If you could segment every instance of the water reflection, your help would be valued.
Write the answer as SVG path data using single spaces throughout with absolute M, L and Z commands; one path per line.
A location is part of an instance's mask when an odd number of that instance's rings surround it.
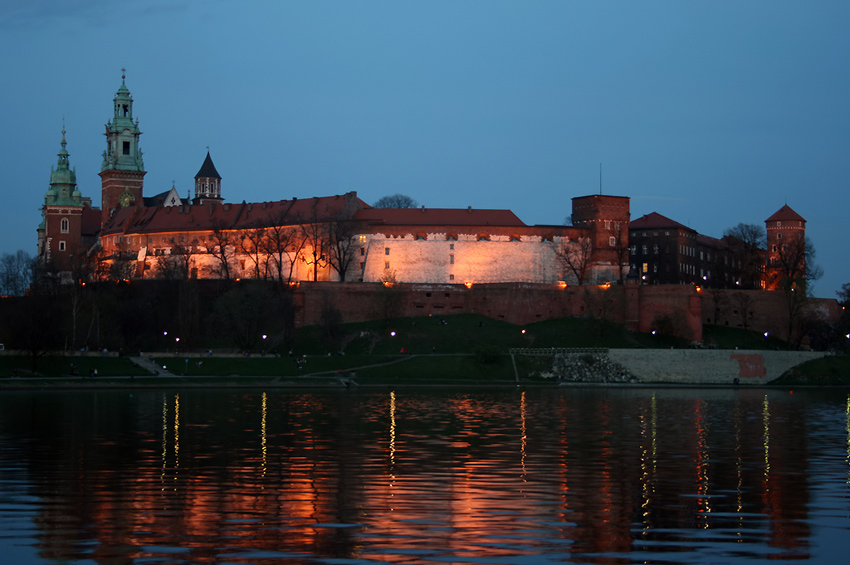
M 671 563 L 825 558 L 810 541 L 825 524 L 844 533 L 848 527 L 847 487 L 850 483 L 850 396 L 748 390 L 550 389 L 506 391 L 351 391 L 307 393 L 206 391 L 154 392 L 16 393 L 0 397 L 0 523 L 7 532 L 0 546 L 32 544 L 41 560 L 69 561 L 275 563 L 339 558 L 397 562 L 508 562 L 572 561 L 600 563 L 664 562 Z

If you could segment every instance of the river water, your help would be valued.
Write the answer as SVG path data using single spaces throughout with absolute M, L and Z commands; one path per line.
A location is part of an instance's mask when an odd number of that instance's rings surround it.
M 536 564 L 541 563 L 756 563 L 768 560 L 823 563 L 845 562 L 850 546 L 850 397 L 845 390 L 686 389 L 682 388 L 412 389 L 309 390 L 243 390 L 3 392 L 0 396 L 0 557 L 3 563 L 145 564 L 408 563 Z

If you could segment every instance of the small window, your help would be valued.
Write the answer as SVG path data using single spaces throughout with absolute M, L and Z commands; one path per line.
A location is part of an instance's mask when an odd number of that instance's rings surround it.
M 391 248 L 387 247 L 385 249 L 385 255 L 389 255 L 390 253 L 390 249 Z
M 390 262 L 385 262 L 385 269 L 388 270 L 390 269 Z
M 360 256 L 364 256 L 365 254 L 365 248 L 362 248 L 361 246 L 360 251 Z
M 417 233 L 416 236 L 416 240 L 426 240 L 426 234 L 422 233 Z
M 454 280 L 454 275 L 452 274 L 449 275 L 449 280 Z
M 617 238 L 614 236 L 610 236 L 609 239 L 609 246 L 612 247 L 616 247 L 617 242 Z
M 515 235 L 511 235 L 510 240 L 510 241 L 514 242 L 518 242 L 521 241 L 520 237 L 521 236 L 513 234 Z
M 123 152 L 123 155 L 129 155 L 130 153 L 130 142 L 128 141 L 124 141 L 123 144 L 122 148 Z
M 777 221 L 776 225 L 777 227 L 781 227 L 782 226 L 782 222 L 781 221 Z
M 69 220 L 66 218 L 62 218 L 61 221 L 61 233 L 69 233 Z
M 367 239 L 366 235 L 361 235 L 359 236 L 359 240 L 361 243 L 365 243 Z
M 64 241 L 60 241 L 59 244 L 59 251 L 65 251 L 66 249 L 66 242 Z
M 488 241 L 491 239 L 490 238 L 489 234 L 479 234 L 478 239 L 478 241 Z
M 777 233 L 777 239 L 782 239 L 782 233 Z
M 450 244 L 450 250 L 454 250 L 454 244 L 452 244 L 454 243 Z
M 454 254 L 451 254 L 450 257 L 450 264 L 454 264 L 455 261 L 453 260 L 455 259 Z
M 457 239 L 457 234 L 453 233 L 450 233 L 446 235 L 447 240 L 453 241 L 456 241 Z

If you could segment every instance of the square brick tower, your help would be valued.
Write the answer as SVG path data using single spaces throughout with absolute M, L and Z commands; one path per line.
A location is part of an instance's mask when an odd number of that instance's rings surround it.
M 114 113 L 112 121 L 106 124 L 107 149 L 103 154 L 102 172 L 98 174 L 102 180 L 101 226 L 105 225 L 117 208 L 135 205 L 142 202 L 143 178 L 145 174 L 139 140 L 141 133 L 138 126 L 138 118 L 133 122 L 133 99 L 124 82 L 125 77 L 122 73 L 122 83 L 114 98 Z

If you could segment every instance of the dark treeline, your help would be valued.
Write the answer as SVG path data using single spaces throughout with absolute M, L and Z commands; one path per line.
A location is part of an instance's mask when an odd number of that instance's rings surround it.
M 22 350 L 36 356 L 48 351 L 106 350 L 136 355 L 139 351 L 180 351 L 223 348 L 242 351 L 279 351 L 290 346 L 294 337 L 295 308 L 291 288 L 270 281 L 174 280 L 142 281 L 59 285 L 43 288 L 33 287 L 27 296 L 9 296 L 0 300 L 0 340 L 7 349 Z

